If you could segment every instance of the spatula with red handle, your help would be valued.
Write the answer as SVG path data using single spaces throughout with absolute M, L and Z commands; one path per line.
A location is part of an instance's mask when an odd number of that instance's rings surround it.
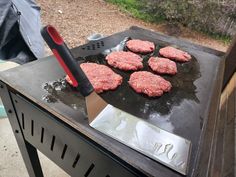
M 161 129 L 113 106 L 104 101 L 100 96 L 95 93 L 91 84 L 81 68 L 76 62 L 72 54 L 55 28 L 49 25 L 45 27 L 41 30 L 41 34 L 64 70 L 69 76 L 72 81 L 74 87 L 76 87 L 81 94 L 85 97 L 88 116 L 90 126 L 103 133 L 140 152 L 158 161 L 183 174 L 187 174 L 188 157 L 190 152 L 191 142 L 185 139 Z M 169 151 L 177 154 L 174 160 L 167 158 Z M 159 150 L 162 146 L 166 152 L 160 153 Z
M 101 111 L 108 105 L 100 96 L 95 93 L 93 88 L 91 84 L 81 68 L 77 63 L 69 49 L 65 43 L 62 38 L 54 27 L 50 25 L 44 27 L 41 31 L 41 33 L 44 39 L 52 51 L 54 55 L 58 61 L 70 78 L 72 82 L 72 85 L 85 97 L 89 122 L 92 122 Z

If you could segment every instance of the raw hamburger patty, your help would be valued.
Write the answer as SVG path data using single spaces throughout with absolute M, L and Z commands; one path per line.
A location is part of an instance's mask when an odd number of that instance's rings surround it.
M 138 93 L 142 93 L 146 94 L 150 97 L 160 96 L 163 95 L 164 92 L 169 92 L 171 88 L 172 87 L 170 82 L 159 76 L 146 71 L 138 71 L 140 72 L 136 72 L 132 73 L 128 82 L 131 87 Z
M 191 59 L 191 55 L 190 55 L 186 52 L 180 50 L 170 46 L 162 48 L 161 48 L 159 52 L 161 55 L 167 58 L 182 62 L 185 62 L 190 60 Z
M 163 74 L 169 74 L 173 75 L 177 73 L 177 68 L 176 63 L 166 58 L 152 57 L 148 60 L 148 64 L 152 70 L 158 73 Z
M 135 70 L 142 69 L 143 67 L 142 58 L 138 55 L 131 52 L 119 51 L 115 51 L 117 52 L 113 52 L 106 56 L 106 61 L 107 59 L 108 64 L 116 68 L 118 68 L 122 70 Z
M 132 40 L 129 40 L 126 44 L 126 45 L 128 48 L 130 50 L 137 53 L 149 53 L 154 51 L 155 47 L 154 43 L 148 41 L 144 41 L 136 39 Z
M 100 93 L 107 90 L 113 90 L 117 88 L 122 82 L 122 77 L 114 72 L 108 67 L 104 65 L 93 63 L 82 63 L 80 66 L 88 78 L 94 88 L 95 92 Z M 67 74 L 66 79 L 70 84 L 72 84 L 72 83 L 68 75 Z

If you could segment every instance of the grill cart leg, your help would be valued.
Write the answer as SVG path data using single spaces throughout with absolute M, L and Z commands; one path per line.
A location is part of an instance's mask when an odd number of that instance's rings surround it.
M 2 82 L 0 82 L 0 95 L 2 100 L 9 119 L 11 126 L 13 131 L 19 148 L 24 161 L 26 167 L 30 177 L 43 177 L 43 176 L 41 165 L 38 156 L 36 148 L 27 142 L 24 138 L 24 136 L 20 127 L 18 118 L 10 95 L 7 86 Z

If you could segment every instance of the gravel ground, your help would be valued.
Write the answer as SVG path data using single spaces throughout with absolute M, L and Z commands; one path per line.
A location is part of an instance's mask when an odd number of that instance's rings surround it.
M 117 32 L 122 31 L 128 28 L 133 25 L 152 30 L 168 34 L 170 30 L 164 25 L 157 25 L 151 24 L 132 18 L 128 13 L 124 13 L 119 10 L 115 5 L 109 4 L 102 0 L 36 0 L 41 7 L 41 17 L 43 25 L 50 24 L 56 27 L 61 34 L 65 40 L 69 47 L 74 47 L 82 44 L 86 42 L 86 37 L 94 33 L 100 33 L 106 35 L 110 35 Z M 206 36 L 181 27 L 181 31 L 178 37 L 184 38 L 196 43 L 214 48 L 225 52 L 228 46 L 222 42 L 212 39 Z

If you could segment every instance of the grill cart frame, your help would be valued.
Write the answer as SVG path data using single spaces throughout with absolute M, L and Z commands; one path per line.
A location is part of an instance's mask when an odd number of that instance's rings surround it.
M 30 176 L 42 177 L 43 175 L 37 153 L 37 149 L 39 150 L 64 170 L 71 176 L 161 176 L 165 177 L 174 176 L 178 177 L 182 175 L 174 171 L 136 151 L 104 135 L 89 127 L 85 116 L 77 111 L 60 102 L 54 104 L 46 103 L 41 99 L 44 93 L 42 87 L 34 88 L 40 83 L 41 85 L 46 82 L 61 78 L 65 75 L 52 55 L 45 58 L 7 71 L 0 74 L 0 95 L 8 115 L 11 125 L 26 166 Z M 88 43 L 82 46 L 72 49 L 73 56 L 86 56 L 88 52 L 92 55 L 104 50 L 106 46 L 106 40 L 114 41 L 114 46 L 120 38 L 129 34 L 142 35 L 157 39 L 166 43 L 177 44 L 182 47 L 186 47 L 203 52 L 216 57 L 217 69 L 209 103 L 207 118 L 204 122 L 200 141 L 193 161 L 187 176 L 207 176 L 210 171 L 209 166 L 212 162 L 211 158 L 213 146 L 216 138 L 215 134 L 217 126 L 216 126 L 222 83 L 223 83 L 224 53 L 219 51 L 198 45 L 185 41 L 136 27 L 131 27 L 129 30 L 115 34 L 109 37 Z M 31 78 L 34 74 L 34 79 Z M 55 108 L 60 107 L 60 109 Z

